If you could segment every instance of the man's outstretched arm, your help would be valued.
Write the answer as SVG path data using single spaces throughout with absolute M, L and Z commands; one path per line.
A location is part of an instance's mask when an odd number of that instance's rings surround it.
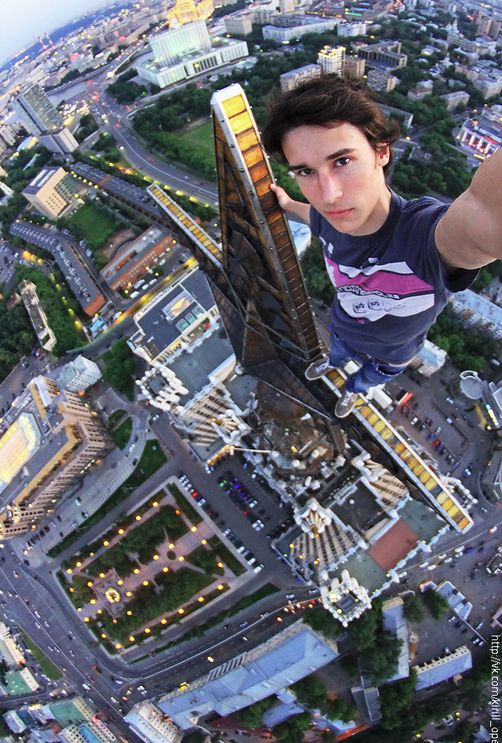
M 273 183 L 269 186 L 275 194 L 277 198 L 279 205 L 290 219 L 309 225 L 310 223 L 310 204 L 297 201 L 288 196 L 287 192 L 281 187 Z
M 435 235 L 436 245 L 447 267 L 454 268 L 476 269 L 502 258 L 502 148 L 483 163 L 476 172 L 468 189 L 457 198 L 437 224 Z

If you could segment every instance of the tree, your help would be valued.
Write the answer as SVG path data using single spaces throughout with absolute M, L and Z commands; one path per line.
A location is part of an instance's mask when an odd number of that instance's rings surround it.
M 372 608 L 366 611 L 357 619 L 350 623 L 348 630 L 349 635 L 359 653 L 364 652 L 375 645 L 376 635 L 381 619 L 381 602 L 378 606 L 376 601 Z
M 285 722 L 278 725 L 273 728 L 273 733 L 278 741 L 286 741 L 289 743 L 293 741 L 300 743 L 303 738 L 303 733 L 307 730 L 311 723 L 310 715 L 307 713 L 301 713 L 291 717 Z
M 434 619 L 441 619 L 450 609 L 449 605 L 447 600 L 435 590 L 429 589 L 422 594 L 424 602 Z
M 382 632 L 373 646 L 367 648 L 364 653 L 363 662 L 365 668 L 371 674 L 374 684 L 378 685 L 386 679 L 391 677 L 395 672 L 400 649 L 402 641 L 392 634 L 386 632 Z
M 424 617 L 423 603 L 418 595 L 414 595 L 406 598 L 404 605 L 404 614 L 407 619 L 412 622 L 421 622 Z

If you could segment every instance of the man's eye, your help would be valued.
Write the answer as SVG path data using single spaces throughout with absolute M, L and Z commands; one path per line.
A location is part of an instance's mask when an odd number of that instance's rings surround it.
M 313 172 L 313 170 L 308 168 L 303 168 L 305 169 L 300 169 L 296 171 L 296 175 L 302 177 L 310 176 Z
M 348 157 L 340 157 L 342 158 L 338 158 L 335 162 L 336 167 L 341 167 L 345 166 L 350 162 L 350 158 Z

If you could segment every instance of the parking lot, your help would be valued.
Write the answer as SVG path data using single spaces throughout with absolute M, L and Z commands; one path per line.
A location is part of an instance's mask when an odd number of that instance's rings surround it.
M 292 522 L 292 515 L 289 508 L 282 503 L 278 494 L 270 488 L 266 480 L 252 471 L 236 457 L 230 457 L 221 462 L 210 474 L 204 487 L 199 489 L 193 481 L 183 472 L 178 472 L 178 478 L 199 505 L 215 523 L 223 535 L 238 553 L 243 557 L 254 572 L 258 573 L 278 559 L 270 549 L 270 540 Z M 279 568 L 279 563 L 274 565 L 274 575 L 284 573 L 286 568 Z
M 460 479 L 476 498 L 480 496 L 479 478 L 486 464 L 490 450 L 493 434 L 482 429 L 474 410 L 471 410 L 472 402 L 461 395 L 452 396 L 458 379 L 458 372 L 450 366 L 445 370 L 441 370 L 430 378 L 421 378 L 413 373 L 402 374 L 395 382 L 388 385 L 389 394 L 396 400 L 403 400 L 388 417 L 395 427 L 411 438 L 418 448 L 427 454 L 433 461 L 438 472 Z M 412 393 L 410 397 L 403 395 L 404 391 Z

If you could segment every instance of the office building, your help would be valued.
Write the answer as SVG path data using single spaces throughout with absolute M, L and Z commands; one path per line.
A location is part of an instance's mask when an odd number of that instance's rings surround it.
M 465 120 L 457 136 L 457 140 L 461 147 L 467 151 L 483 159 L 497 151 L 502 142 L 502 105 L 494 105 L 488 109 L 484 109 L 480 117 Z
M 182 55 L 191 54 L 195 52 L 207 51 L 211 49 L 211 40 L 206 25 L 204 21 L 199 21 L 175 28 L 150 37 L 149 42 L 156 62 L 165 66 L 176 64 Z
M 396 86 L 398 82 L 398 78 L 392 74 L 392 72 L 388 69 L 375 68 L 368 71 L 367 79 L 369 87 L 377 92 L 391 92 Z
M 18 237 L 42 248 L 52 254 L 65 278 L 73 294 L 85 313 L 92 317 L 105 305 L 106 300 L 76 248 L 74 239 L 53 229 L 49 230 L 43 227 L 27 222 L 16 221 L 11 224 L 10 233 Z
M 235 34 L 243 36 L 246 36 L 252 33 L 252 18 L 250 14 L 246 13 L 246 14 L 235 16 L 230 16 L 225 18 L 225 24 L 226 32 L 230 34 Z
M 366 60 L 369 65 L 388 69 L 390 70 L 407 66 L 407 55 L 401 52 L 401 41 L 382 41 L 377 43 L 358 46 L 357 53 L 360 58 Z
M 304 35 L 310 33 L 320 33 L 334 29 L 337 23 L 335 19 L 326 19 L 322 20 L 314 16 L 293 14 L 287 15 L 274 15 L 271 20 L 271 25 L 267 25 L 263 27 L 262 32 L 264 39 L 276 41 L 280 43 L 289 41 L 294 38 L 300 38 Z
M 75 205 L 75 194 L 71 178 L 62 167 L 44 167 L 33 179 L 22 192 L 23 196 L 42 214 L 52 219 L 58 218 Z
M 61 390 L 54 381 L 46 377 L 38 376 L 31 381 L 4 418 L 5 431 L 0 440 L 0 499 L 2 510 L 0 517 L 0 536 L 4 539 L 19 535 L 34 527 L 39 520 L 54 510 L 54 504 L 92 468 L 111 447 L 110 441 L 96 413 L 77 394 Z
M 192 348 L 198 339 L 209 336 L 214 330 L 218 319 L 218 313 L 213 296 L 203 274 L 195 266 L 172 285 L 168 286 L 154 297 L 144 308 L 135 313 L 134 322 L 137 329 L 130 337 L 129 342 L 131 349 L 151 366 L 157 363 L 168 362 L 177 355 Z
M 141 287 L 134 285 L 144 277 L 153 281 L 152 275 L 157 267 L 163 272 L 169 273 L 174 268 L 175 252 L 177 257 L 180 251 L 176 251 L 177 242 L 173 236 L 165 230 L 155 227 L 150 227 L 140 236 L 119 249 L 115 255 L 101 271 L 101 275 L 113 290 L 125 290 L 128 295 L 132 294 L 134 290 Z M 145 285 L 145 280 L 141 285 Z
M 345 70 L 345 55 L 346 49 L 342 46 L 333 46 L 325 45 L 318 53 L 317 63 L 320 67 L 323 74 L 329 74 L 333 73 L 343 77 Z
M 321 73 L 321 67 L 316 64 L 309 64 L 287 72 L 280 75 L 280 81 L 281 91 L 284 92 L 292 90 L 299 84 L 311 78 L 320 77 Z
M 44 146 L 53 154 L 67 154 L 71 153 L 78 148 L 79 145 L 72 133 L 67 127 L 64 127 L 59 130 L 46 134 L 40 136 L 40 143 Z
M 457 675 L 461 675 L 472 669 L 472 657 L 471 652 L 464 644 L 448 654 L 421 665 L 414 665 L 413 668 L 417 675 L 416 691 L 418 691 L 429 688 L 452 678 Z
M 10 147 L 14 145 L 18 136 L 20 127 L 16 125 L 10 124 L 4 124 L 0 126 L 0 140 L 4 143 L 6 147 Z
M 426 339 L 422 347 L 414 357 L 410 363 L 411 367 L 416 369 L 422 376 L 430 377 L 444 366 L 447 358 L 447 352 L 427 339 Z
M 165 715 L 153 702 L 147 701 L 136 703 L 124 718 L 131 728 L 132 731 L 146 743 L 180 743 L 184 735 L 167 715 Z
M 79 354 L 75 359 L 64 365 L 58 372 L 56 379 L 57 383 L 61 388 L 70 392 L 83 392 L 98 382 L 102 377 L 101 371 L 98 365 L 93 361 Z
M 487 333 L 498 340 L 502 338 L 502 308 L 497 304 L 486 297 L 468 289 L 454 294 L 451 300 L 451 307 L 464 324 L 470 327 L 476 328 L 483 332 Z
M 407 94 L 408 100 L 415 102 L 433 94 L 433 80 L 423 80 L 425 81 L 420 81 L 416 84 L 414 89 L 410 89 Z
M 192 0 L 176 0 L 174 6 L 168 10 L 166 17 L 172 27 L 177 25 L 181 26 L 195 21 L 208 19 L 214 11 L 214 5 L 213 0 L 200 0 L 197 4 Z
M 51 102 L 45 91 L 38 84 L 34 84 L 18 95 L 13 103 L 13 107 L 18 116 L 28 133 L 36 135 L 53 132 L 61 129 L 63 125 L 62 118 Z
M 460 90 L 445 94 L 439 97 L 445 102 L 448 112 L 453 112 L 460 108 L 466 107 L 468 105 L 470 97 L 469 93 Z
M 367 33 L 367 23 L 364 21 L 355 22 L 339 21 L 337 25 L 337 35 L 341 37 L 350 37 L 365 36 Z
M 27 280 L 23 280 L 19 285 L 20 293 L 32 325 L 36 333 L 38 341 L 43 349 L 49 352 L 53 350 L 56 344 L 56 337 L 48 323 L 47 317 L 38 297 L 35 284 Z
M 158 702 L 159 708 L 170 717 L 179 728 L 186 731 L 200 722 L 205 716 L 215 713 L 224 717 L 272 695 L 282 698 L 290 698 L 287 688 L 335 659 L 339 655 L 335 641 L 329 641 L 316 634 L 309 626 L 298 621 L 248 652 L 244 653 L 213 669 L 206 675 L 195 680 L 184 690 L 176 690 L 161 697 Z
M 349 75 L 353 77 L 360 78 L 364 76 L 366 66 L 366 62 L 364 59 L 360 59 L 356 56 L 351 55 L 345 57 L 345 74 Z
M 137 65 L 137 70 L 140 76 L 162 88 L 179 81 L 193 77 L 199 74 L 248 56 L 248 48 L 246 42 L 214 37 L 210 38 L 205 22 L 201 20 L 181 26 L 151 37 L 150 45 L 154 54 L 154 59 Z

